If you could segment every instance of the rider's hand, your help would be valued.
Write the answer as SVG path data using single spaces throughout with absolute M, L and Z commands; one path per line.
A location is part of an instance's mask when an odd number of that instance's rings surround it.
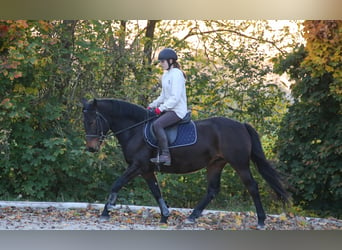
M 155 108 L 154 111 L 155 114 L 160 115 L 161 114 L 161 110 L 159 108 Z

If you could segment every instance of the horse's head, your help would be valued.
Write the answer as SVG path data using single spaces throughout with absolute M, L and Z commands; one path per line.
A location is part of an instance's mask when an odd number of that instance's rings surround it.
M 83 110 L 84 125 L 86 136 L 86 148 L 91 152 L 96 152 L 99 150 L 101 145 L 104 140 L 106 135 L 110 128 L 108 122 L 102 114 L 98 110 L 98 106 L 96 98 L 90 102 L 82 98 Z

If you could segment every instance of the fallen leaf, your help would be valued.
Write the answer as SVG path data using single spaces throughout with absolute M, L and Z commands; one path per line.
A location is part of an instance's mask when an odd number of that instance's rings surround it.
M 164 229 L 168 228 L 168 224 L 166 223 L 162 223 L 162 225 L 161 223 L 159 227 L 163 229 Z
M 279 216 L 279 220 L 282 221 L 287 221 L 287 218 L 285 213 L 281 213 Z

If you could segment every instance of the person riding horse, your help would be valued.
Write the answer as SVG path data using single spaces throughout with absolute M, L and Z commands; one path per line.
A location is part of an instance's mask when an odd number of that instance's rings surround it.
M 197 133 L 196 143 L 190 145 L 174 147 L 172 149 L 172 167 L 161 166 L 158 171 L 165 173 L 183 174 L 192 173 L 204 168 L 207 170 L 206 177 L 207 190 L 204 196 L 198 203 L 187 218 L 185 223 L 195 223 L 207 206 L 219 193 L 221 176 L 224 167 L 229 164 L 236 172 L 252 197 L 257 213 L 257 228 L 264 229 L 266 216 L 260 197 L 258 184 L 253 177 L 250 167 L 250 161 L 254 162 L 258 171 L 270 186 L 284 205 L 289 202 L 291 198 L 284 185 L 280 174 L 266 159 L 258 133 L 251 125 L 223 117 L 212 117 L 205 119 L 194 121 Z M 145 133 L 141 132 L 147 124 L 146 115 L 146 108 L 117 99 L 94 99 L 90 102 L 82 98 L 86 146 L 87 150 L 91 152 L 98 152 L 104 140 L 113 132 L 120 145 L 125 159 L 128 164 L 126 170 L 113 183 L 109 197 L 101 214 L 100 220 L 109 220 L 110 216 L 109 211 L 115 207 L 119 192 L 125 185 L 136 177 L 141 176 L 146 182 L 153 196 L 159 205 L 161 217 L 161 223 L 166 223 L 170 214 L 167 203 L 163 198 L 155 173 L 156 169 L 150 161 L 151 156 L 156 153 L 156 149 L 146 142 Z
M 152 163 L 161 163 L 167 166 L 171 166 L 171 160 L 167 137 L 165 132 L 165 128 L 175 124 L 184 118 L 188 112 L 187 107 L 187 100 L 185 82 L 185 75 L 177 61 L 178 57 L 175 51 L 170 48 L 165 48 L 159 53 L 158 58 L 160 64 L 164 71 L 164 73 L 161 79 L 162 89 L 160 96 L 148 105 L 148 109 L 153 110 L 153 112 L 160 116 L 153 122 L 153 129 L 157 139 L 161 151 L 161 155 L 158 157 L 150 159 Z

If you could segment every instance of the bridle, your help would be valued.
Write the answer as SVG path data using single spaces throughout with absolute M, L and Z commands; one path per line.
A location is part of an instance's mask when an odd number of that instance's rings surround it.
M 100 112 L 96 111 L 96 131 L 100 131 L 100 134 L 86 134 L 85 137 L 88 138 L 99 138 L 99 141 L 102 142 L 104 141 L 107 136 L 104 132 L 103 122 L 102 124 L 101 120 L 103 120 L 108 127 L 108 129 L 110 128 L 109 124 L 107 120 Z M 88 112 L 88 110 L 83 110 L 84 113 Z M 98 129 L 99 128 L 101 129 Z
M 112 132 L 109 134 L 104 133 L 104 127 L 102 121 L 104 121 L 108 128 L 109 131 L 110 127 L 108 120 L 107 122 L 107 120 L 100 112 L 96 111 L 96 125 L 97 131 L 101 131 L 100 132 L 99 134 L 85 134 L 86 138 L 90 137 L 91 138 L 99 138 L 99 141 L 102 143 L 107 137 L 111 136 L 115 136 L 131 129 L 146 123 L 147 122 L 155 118 L 157 116 L 152 116 L 147 118 L 142 121 L 125 128 L 117 131 L 116 132 Z M 88 112 L 88 110 L 83 110 L 84 113 Z M 147 115 L 148 117 L 148 112 Z

